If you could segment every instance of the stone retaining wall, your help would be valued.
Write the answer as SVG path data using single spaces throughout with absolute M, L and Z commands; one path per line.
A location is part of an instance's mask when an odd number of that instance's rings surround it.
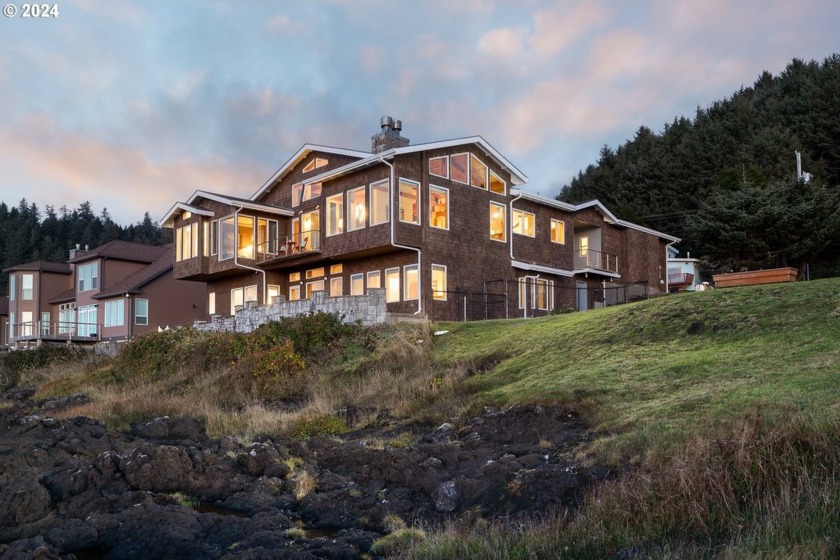
M 369 289 L 367 295 L 330 297 L 326 291 L 315 291 L 309 300 L 286 301 L 284 296 L 279 296 L 271 306 L 257 306 L 252 302 L 236 311 L 235 316 L 231 317 L 212 315 L 209 322 L 195 321 L 194 328 L 207 332 L 251 332 L 261 325 L 271 321 L 276 321 L 282 318 L 321 312 L 339 315 L 345 323 L 354 323 L 358 321 L 363 325 L 374 325 L 386 322 L 386 312 L 385 289 Z

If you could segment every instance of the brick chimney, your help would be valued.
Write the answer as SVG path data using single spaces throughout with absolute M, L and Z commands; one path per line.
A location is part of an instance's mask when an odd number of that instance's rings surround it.
M 404 147 L 409 145 L 410 140 L 400 135 L 402 124 L 400 120 L 395 120 L 389 116 L 384 116 L 380 118 L 381 132 L 371 137 L 371 152 L 375 154 L 380 153 L 395 148 Z

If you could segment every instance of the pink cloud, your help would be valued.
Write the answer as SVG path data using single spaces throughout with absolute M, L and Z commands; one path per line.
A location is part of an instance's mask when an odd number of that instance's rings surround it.
M 483 35 L 479 41 L 478 50 L 481 54 L 498 59 L 509 60 L 518 58 L 524 54 L 525 44 L 528 32 L 528 27 L 523 25 L 512 27 L 495 29 Z
M 177 200 L 183 200 L 197 188 L 249 196 L 270 171 L 248 167 L 239 167 L 219 158 L 205 159 L 188 158 L 154 161 L 141 151 L 129 146 L 111 143 L 62 128 L 45 115 L 28 117 L 12 130 L 0 130 L 0 149 L 2 165 L 8 172 L 6 184 L 12 186 L 18 176 L 36 187 L 28 192 L 0 191 L 0 201 L 13 202 L 23 196 L 42 205 L 73 207 L 87 199 L 96 210 L 106 206 L 116 221 L 126 223 L 142 219 L 143 212 L 148 210 L 156 220 Z
M 563 52 L 570 46 L 593 30 L 606 24 L 612 17 L 612 10 L 600 1 L 580 2 L 570 7 L 565 3 L 561 3 L 549 9 L 534 13 L 534 28 L 531 38 L 532 47 L 541 57 L 550 57 Z

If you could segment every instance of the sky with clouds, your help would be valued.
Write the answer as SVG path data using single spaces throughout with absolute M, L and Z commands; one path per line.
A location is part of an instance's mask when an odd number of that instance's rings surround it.
M 527 189 L 552 197 L 582 169 L 596 161 L 602 145 L 622 145 L 643 124 L 657 131 L 677 116 L 686 116 L 753 83 L 764 69 L 778 75 L 793 58 L 820 61 L 839 50 L 840 3 L 835 0 L 555 0 L 323 0 L 295 1 L 147 0 L 57 0 L 58 17 L 23 19 L 20 1 L 14 17 L 0 17 L 0 199 L 13 207 L 23 198 L 40 206 L 74 208 L 88 200 L 98 214 L 104 207 L 121 226 L 140 221 L 146 211 L 158 221 L 176 200 L 185 200 L 197 189 L 250 197 L 304 142 L 367 150 L 383 115 L 403 120 L 403 134 L 415 144 L 480 134 L 529 177 Z

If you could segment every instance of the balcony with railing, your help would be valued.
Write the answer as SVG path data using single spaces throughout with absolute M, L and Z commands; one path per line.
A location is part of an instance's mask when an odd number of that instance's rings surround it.
M 9 343 L 33 341 L 70 341 L 79 342 L 83 341 L 90 342 L 100 340 L 102 323 L 87 323 L 71 321 L 58 321 L 54 322 L 46 321 L 25 321 L 10 324 L 9 335 Z
M 318 253 L 321 251 L 321 246 L 320 231 L 315 230 L 298 233 L 288 236 L 283 236 L 260 243 L 257 247 L 257 262 L 262 263 L 270 261 L 286 260 Z
M 617 275 L 619 270 L 619 261 L 618 256 L 595 250 L 588 249 L 575 251 L 574 256 L 574 268 L 575 272 L 600 272 L 609 273 L 609 275 Z

